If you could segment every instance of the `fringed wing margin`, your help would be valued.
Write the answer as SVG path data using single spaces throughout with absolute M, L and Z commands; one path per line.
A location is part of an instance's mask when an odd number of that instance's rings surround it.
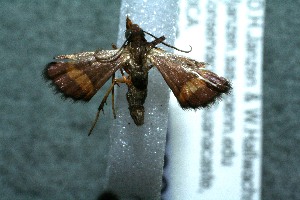
M 149 51 L 148 57 L 148 61 L 159 70 L 168 85 L 176 97 L 180 105 L 183 109 L 187 109 L 191 108 L 195 109 L 198 108 L 205 107 L 213 103 L 216 99 L 220 97 L 222 93 L 228 93 L 231 88 L 230 82 L 224 78 L 219 76 L 205 68 L 206 63 L 196 61 L 183 56 L 175 55 L 177 54 L 168 53 L 158 48 L 154 48 Z
M 103 58 L 110 57 L 115 54 L 119 50 L 104 50 L 102 51 L 77 53 L 79 54 L 61 55 L 54 58 L 60 61 L 51 62 L 47 65 L 44 70 L 44 76 L 47 80 L 51 80 L 52 84 L 56 87 L 57 91 L 61 92 L 65 96 L 63 97 L 71 98 L 74 100 L 78 100 L 89 101 L 113 74 L 115 72 L 119 69 L 126 65 L 127 57 L 126 52 L 124 52 L 119 56 L 115 59 L 104 62 Z M 96 57 L 102 59 L 101 61 L 97 61 Z

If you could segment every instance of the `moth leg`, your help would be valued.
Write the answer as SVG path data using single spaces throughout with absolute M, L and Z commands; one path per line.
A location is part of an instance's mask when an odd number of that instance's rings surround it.
M 131 84 L 131 81 L 125 76 L 123 70 L 122 72 L 122 68 L 121 70 L 122 78 L 116 79 L 115 78 L 115 72 L 112 76 L 112 85 L 117 85 L 119 86 L 118 82 L 119 83 L 122 83 Z M 114 119 L 116 119 L 116 115 L 114 103 L 114 88 L 113 86 L 111 91 L 112 95 L 112 108 Z
M 116 119 L 116 116 L 114 102 L 114 87 L 113 87 L 111 92 L 112 94 L 112 108 L 114 119 Z M 115 72 L 112 76 L 112 85 L 117 84 L 116 82 L 115 84 Z
M 120 69 L 120 72 L 123 78 L 125 76 L 124 73 L 123 69 Z
M 104 106 L 106 103 L 108 97 L 111 92 L 112 94 L 112 98 L 114 102 L 114 86 L 119 83 L 124 83 L 129 84 L 127 83 L 131 81 L 125 76 L 122 77 L 117 79 L 113 77 L 115 76 L 113 75 L 112 83 L 108 90 L 107 91 L 100 104 L 98 108 L 98 110 L 94 121 L 91 128 L 90 129 L 88 135 L 92 135 L 91 134 L 98 120 L 101 110 L 103 111 Z M 113 110 L 114 118 L 116 118 L 114 104 L 113 102 Z

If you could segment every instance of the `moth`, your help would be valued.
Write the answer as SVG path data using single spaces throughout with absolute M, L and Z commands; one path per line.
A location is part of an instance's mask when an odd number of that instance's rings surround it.
M 112 77 L 112 83 L 103 98 L 100 104 L 94 121 L 89 131 L 89 136 L 96 125 L 101 110 L 103 111 L 104 106 L 110 93 L 112 94 L 112 107 L 114 118 L 116 118 L 114 103 L 114 86 L 123 83 L 127 85 L 128 91 L 126 95 L 129 107 L 130 114 L 134 122 L 138 126 L 144 124 L 144 115 L 145 109 L 143 105 L 147 96 L 148 74 L 149 70 L 153 67 L 157 68 L 176 97 L 180 105 L 184 109 L 195 109 L 208 106 L 221 96 L 222 93 L 227 93 L 231 90 L 231 85 L 229 81 L 206 69 L 206 63 L 197 61 L 184 56 L 169 53 L 156 46 L 162 44 L 175 49 L 186 53 L 191 52 L 181 50 L 164 42 L 165 36 L 157 37 L 145 31 L 131 21 L 127 15 L 126 21 L 125 42 L 119 49 L 114 44 L 112 50 L 98 50 L 90 52 L 84 52 L 66 55 L 61 55 L 54 57 L 55 61 L 48 64 L 44 70 L 44 75 L 46 79 L 51 81 L 58 91 L 62 93 L 65 97 L 75 100 L 89 101 L 108 80 Z M 149 43 L 145 38 L 145 34 L 149 35 L 155 39 Z M 121 78 L 116 78 L 115 73 L 120 70 Z

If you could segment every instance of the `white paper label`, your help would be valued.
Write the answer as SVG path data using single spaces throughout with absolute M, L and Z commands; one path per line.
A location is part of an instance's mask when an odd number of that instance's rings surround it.
M 176 47 L 182 48 L 192 46 L 193 50 L 188 56 L 199 61 L 210 63 L 209 69 L 231 81 L 234 90 L 228 95 L 223 95 L 222 100 L 209 108 L 198 111 L 182 111 L 173 95 L 170 102 L 169 137 L 167 152 L 169 163 L 165 171 L 168 185 L 167 191 L 164 195 L 164 199 L 197 199 L 214 200 L 218 199 L 243 200 L 260 200 L 262 143 L 262 88 L 262 56 L 264 9 L 264 0 L 181 0 L 180 5 L 180 14 Z

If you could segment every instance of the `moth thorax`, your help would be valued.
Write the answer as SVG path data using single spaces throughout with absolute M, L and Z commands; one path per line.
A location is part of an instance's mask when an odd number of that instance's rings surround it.
M 141 71 L 135 70 L 133 70 L 130 74 L 132 84 L 138 89 L 141 90 L 143 90 L 147 88 L 148 80 L 148 72 Z

